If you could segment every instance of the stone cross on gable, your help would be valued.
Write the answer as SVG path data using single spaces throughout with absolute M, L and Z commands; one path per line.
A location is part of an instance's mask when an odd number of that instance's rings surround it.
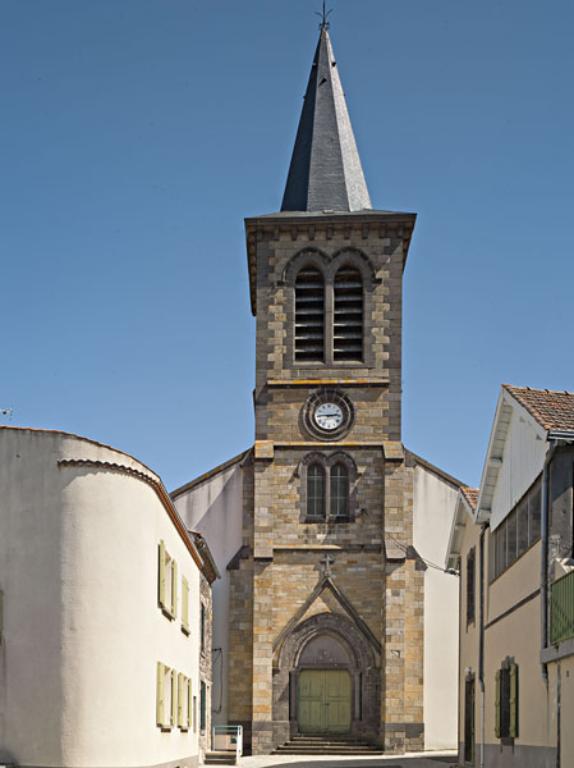
M 326 554 L 320 562 L 321 575 L 325 578 L 328 578 L 332 577 L 332 573 L 331 566 L 335 563 L 335 559 L 330 554 Z

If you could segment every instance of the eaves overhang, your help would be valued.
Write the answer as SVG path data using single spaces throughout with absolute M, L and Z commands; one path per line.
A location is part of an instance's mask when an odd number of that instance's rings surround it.
M 481 478 L 479 495 L 475 515 L 475 522 L 490 524 L 493 501 L 500 471 L 503 465 L 505 448 L 513 413 L 516 412 L 521 418 L 530 423 L 536 434 L 537 439 L 549 441 L 549 433 L 503 385 L 500 392 L 495 413 L 494 421 L 489 440 L 486 457 Z
M 416 220 L 416 213 L 370 210 L 366 209 L 358 212 L 339 212 L 335 211 L 303 212 L 286 211 L 245 218 L 246 243 L 249 275 L 251 308 L 253 315 L 257 314 L 257 244 L 266 237 L 272 240 L 280 240 L 282 234 L 288 234 L 294 242 L 299 238 L 316 246 L 323 240 L 327 244 L 336 228 L 345 231 L 345 239 L 350 239 L 353 230 L 357 230 L 361 238 L 366 238 L 377 231 L 380 238 L 391 236 L 402 238 L 404 255 L 403 270 L 405 265 Z
M 467 525 L 474 525 L 474 510 L 461 488 L 458 494 L 454 517 L 452 521 L 447 550 L 445 564 L 447 570 L 460 571 L 460 561 L 461 549 L 465 530 Z

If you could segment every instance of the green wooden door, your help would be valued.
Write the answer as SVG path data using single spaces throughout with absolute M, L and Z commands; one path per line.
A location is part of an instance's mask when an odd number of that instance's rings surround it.
M 298 689 L 298 722 L 300 733 L 345 733 L 349 731 L 351 726 L 351 701 L 352 695 L 350 674 L 344 670 L 304 670 L 299 674 Z

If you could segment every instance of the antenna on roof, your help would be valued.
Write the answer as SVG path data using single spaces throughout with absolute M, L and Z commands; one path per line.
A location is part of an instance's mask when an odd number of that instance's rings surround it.
M 0 416 L 3 416 L 8 417 L 8 420 L 11 421 L 13 413 L 13 408 L 0 408 Z
M 325 0 L 323 0 L 322 7 L 322 12 L 315 12 L 321 19 L 320 29 L 323 30 L 323 29 L 328 30 L 330 25 L 328 19 L 332 12 L 332 9 L 327 11 L 326 6 Z

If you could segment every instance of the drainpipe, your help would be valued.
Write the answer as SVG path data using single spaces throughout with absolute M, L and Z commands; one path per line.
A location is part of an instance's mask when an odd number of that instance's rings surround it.
M 479 547 L 480 561 L 479 616 L 479 666 L 478 671 L 481 701 L 481 719 L 480 768 L 484 768 L 485 764 L 485 694 L 484 671 L 484 607 L 485 591 L 484 587 L 485 577 L 484 557 L 485 555 L 485 539 L 487 524 L 483 524 L 481 527 Z

